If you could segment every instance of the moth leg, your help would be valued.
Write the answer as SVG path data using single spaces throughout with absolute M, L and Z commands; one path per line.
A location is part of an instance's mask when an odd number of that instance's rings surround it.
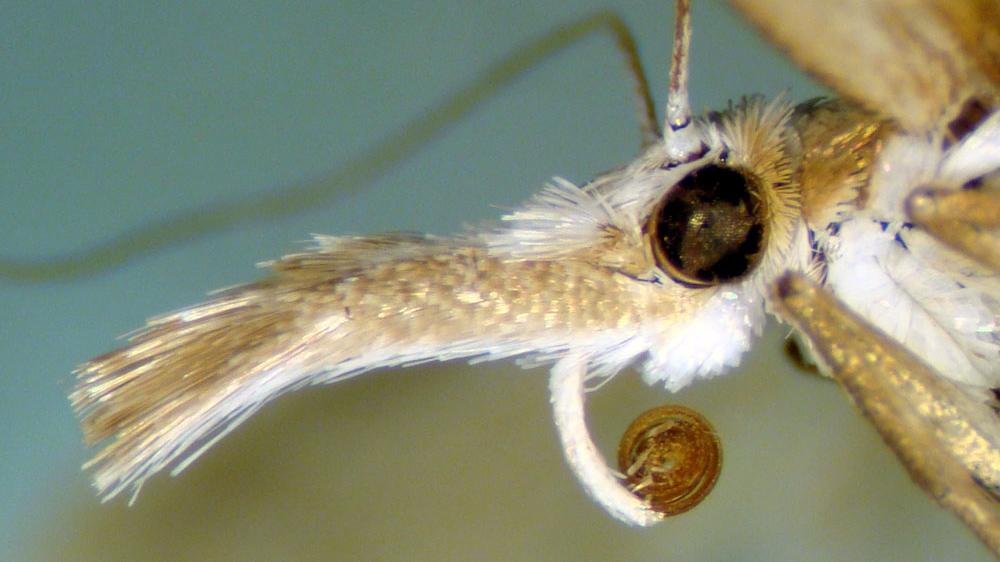
M 924 228 L 939 240 L 989 268 L 1000 272 L 1000 185 L 994 185 L 981 188 L 956 190 L 927 189 L 916 192 L 907 199 L 907 211 L 912 222 Z
M 830 294 L 799 274 L 788 273 L 777 282 L 775 291 L 782 318 L 797 328 L 814 350 L 821 367 L 841 385 L 895 453 L 916 483 L 941 505 L 950 510 L 979 537 L 995 555 L 1000 556 L 1000 519 L 997 512 L 997 492 L 1000 488 L 1000 449 L 996 441 L 999 432 L 996 416 L 988 406 L 962 388 L 939 375 L 910 352 L 850 311 Z
M 910 221 L 922 227 L 939 240 L 994 271 L 1000 272 L 1000 170 L 1000 112 L 995 112 L 977 123 L 973 129 L 962 136 L 957 144 L 950 148 L 940 170 L 941 184 L 930 187 L 947 189 L 921 189 L 910 195 L 904 204 Z M 972 110 L 972 119 L 980 114 Z
M 795 367 L 807 374 L 817 376 L 823 376 L 818 367 L 803 343 L 799 342 L 797 338 L 797 334 L 793 333 L 787 336 L 784 343 L 783 348 L 784 355 L 792 362 Z
M 579 356 L 569 356 L 558 361 L 552 369 L 550 381 L 551 402 L 553 407 L 555 423 L 568 464 L 588 494 L 610 514 L 624 523 L 634 526 L 649 526 L 662 520 L 664 516 L 654 510 L 625 487 L 616 472 L 607 465 L 590 436 L 585 421 L 585 389 L 584 382 L 587 372 L 587 362 Z

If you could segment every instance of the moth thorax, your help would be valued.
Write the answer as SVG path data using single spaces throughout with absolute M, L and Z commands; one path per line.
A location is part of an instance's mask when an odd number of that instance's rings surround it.
M 669 191 L 651 215 L 647 227 L 658 267 L 676 281 L 689 286 L 708 286 L 737 279 L 751 273 L 761 260 L 766 246 L 768 231 L 766 201 L 762 194 L 759 179 L 746 171 L 711 163 L 688 174 Z

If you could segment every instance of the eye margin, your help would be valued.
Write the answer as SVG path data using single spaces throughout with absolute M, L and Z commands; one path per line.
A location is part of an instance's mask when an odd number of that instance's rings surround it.
M 770 236 L 769 211 L 762 189 L 762 181 L 757 175 L 742 168 L 728 165 L 726 160 L 720 160 L 701 167 L 689 173 L 664 195 L 651 212 L 644 227 L 657 267 L 678 284 L 692 288 L 704 288 L 739 280 L 756 270 L 761 262 Z

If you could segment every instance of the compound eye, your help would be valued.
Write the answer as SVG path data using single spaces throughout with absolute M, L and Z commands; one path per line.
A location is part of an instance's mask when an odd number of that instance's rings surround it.
M 709 286 L 737 279 L 751 272 L 761 260 L 767 239 L 767 208 L 756 177 L 736 169 L 713 164 L 692 172 L 683 178 L 665 197 L 650 217 L 647 227 L 652 239 L 653 251 L 657 265 L 675 281 L 690 286 Z

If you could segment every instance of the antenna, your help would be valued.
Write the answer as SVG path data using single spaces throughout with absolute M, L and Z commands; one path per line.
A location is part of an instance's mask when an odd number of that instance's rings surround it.
M 691 128 L 691 113 L 687 90 L 688 82 L 688 67 L 691 32 L 690 12 L 691 8 L 690 0 L 678 0 L 675 5 L 675 23 L 667 104 L 665 114 L 664 138 L 667 155 L 676 163 L 688 162 L 698 157 L 704 152 L 704 148 L 695 129 Z

